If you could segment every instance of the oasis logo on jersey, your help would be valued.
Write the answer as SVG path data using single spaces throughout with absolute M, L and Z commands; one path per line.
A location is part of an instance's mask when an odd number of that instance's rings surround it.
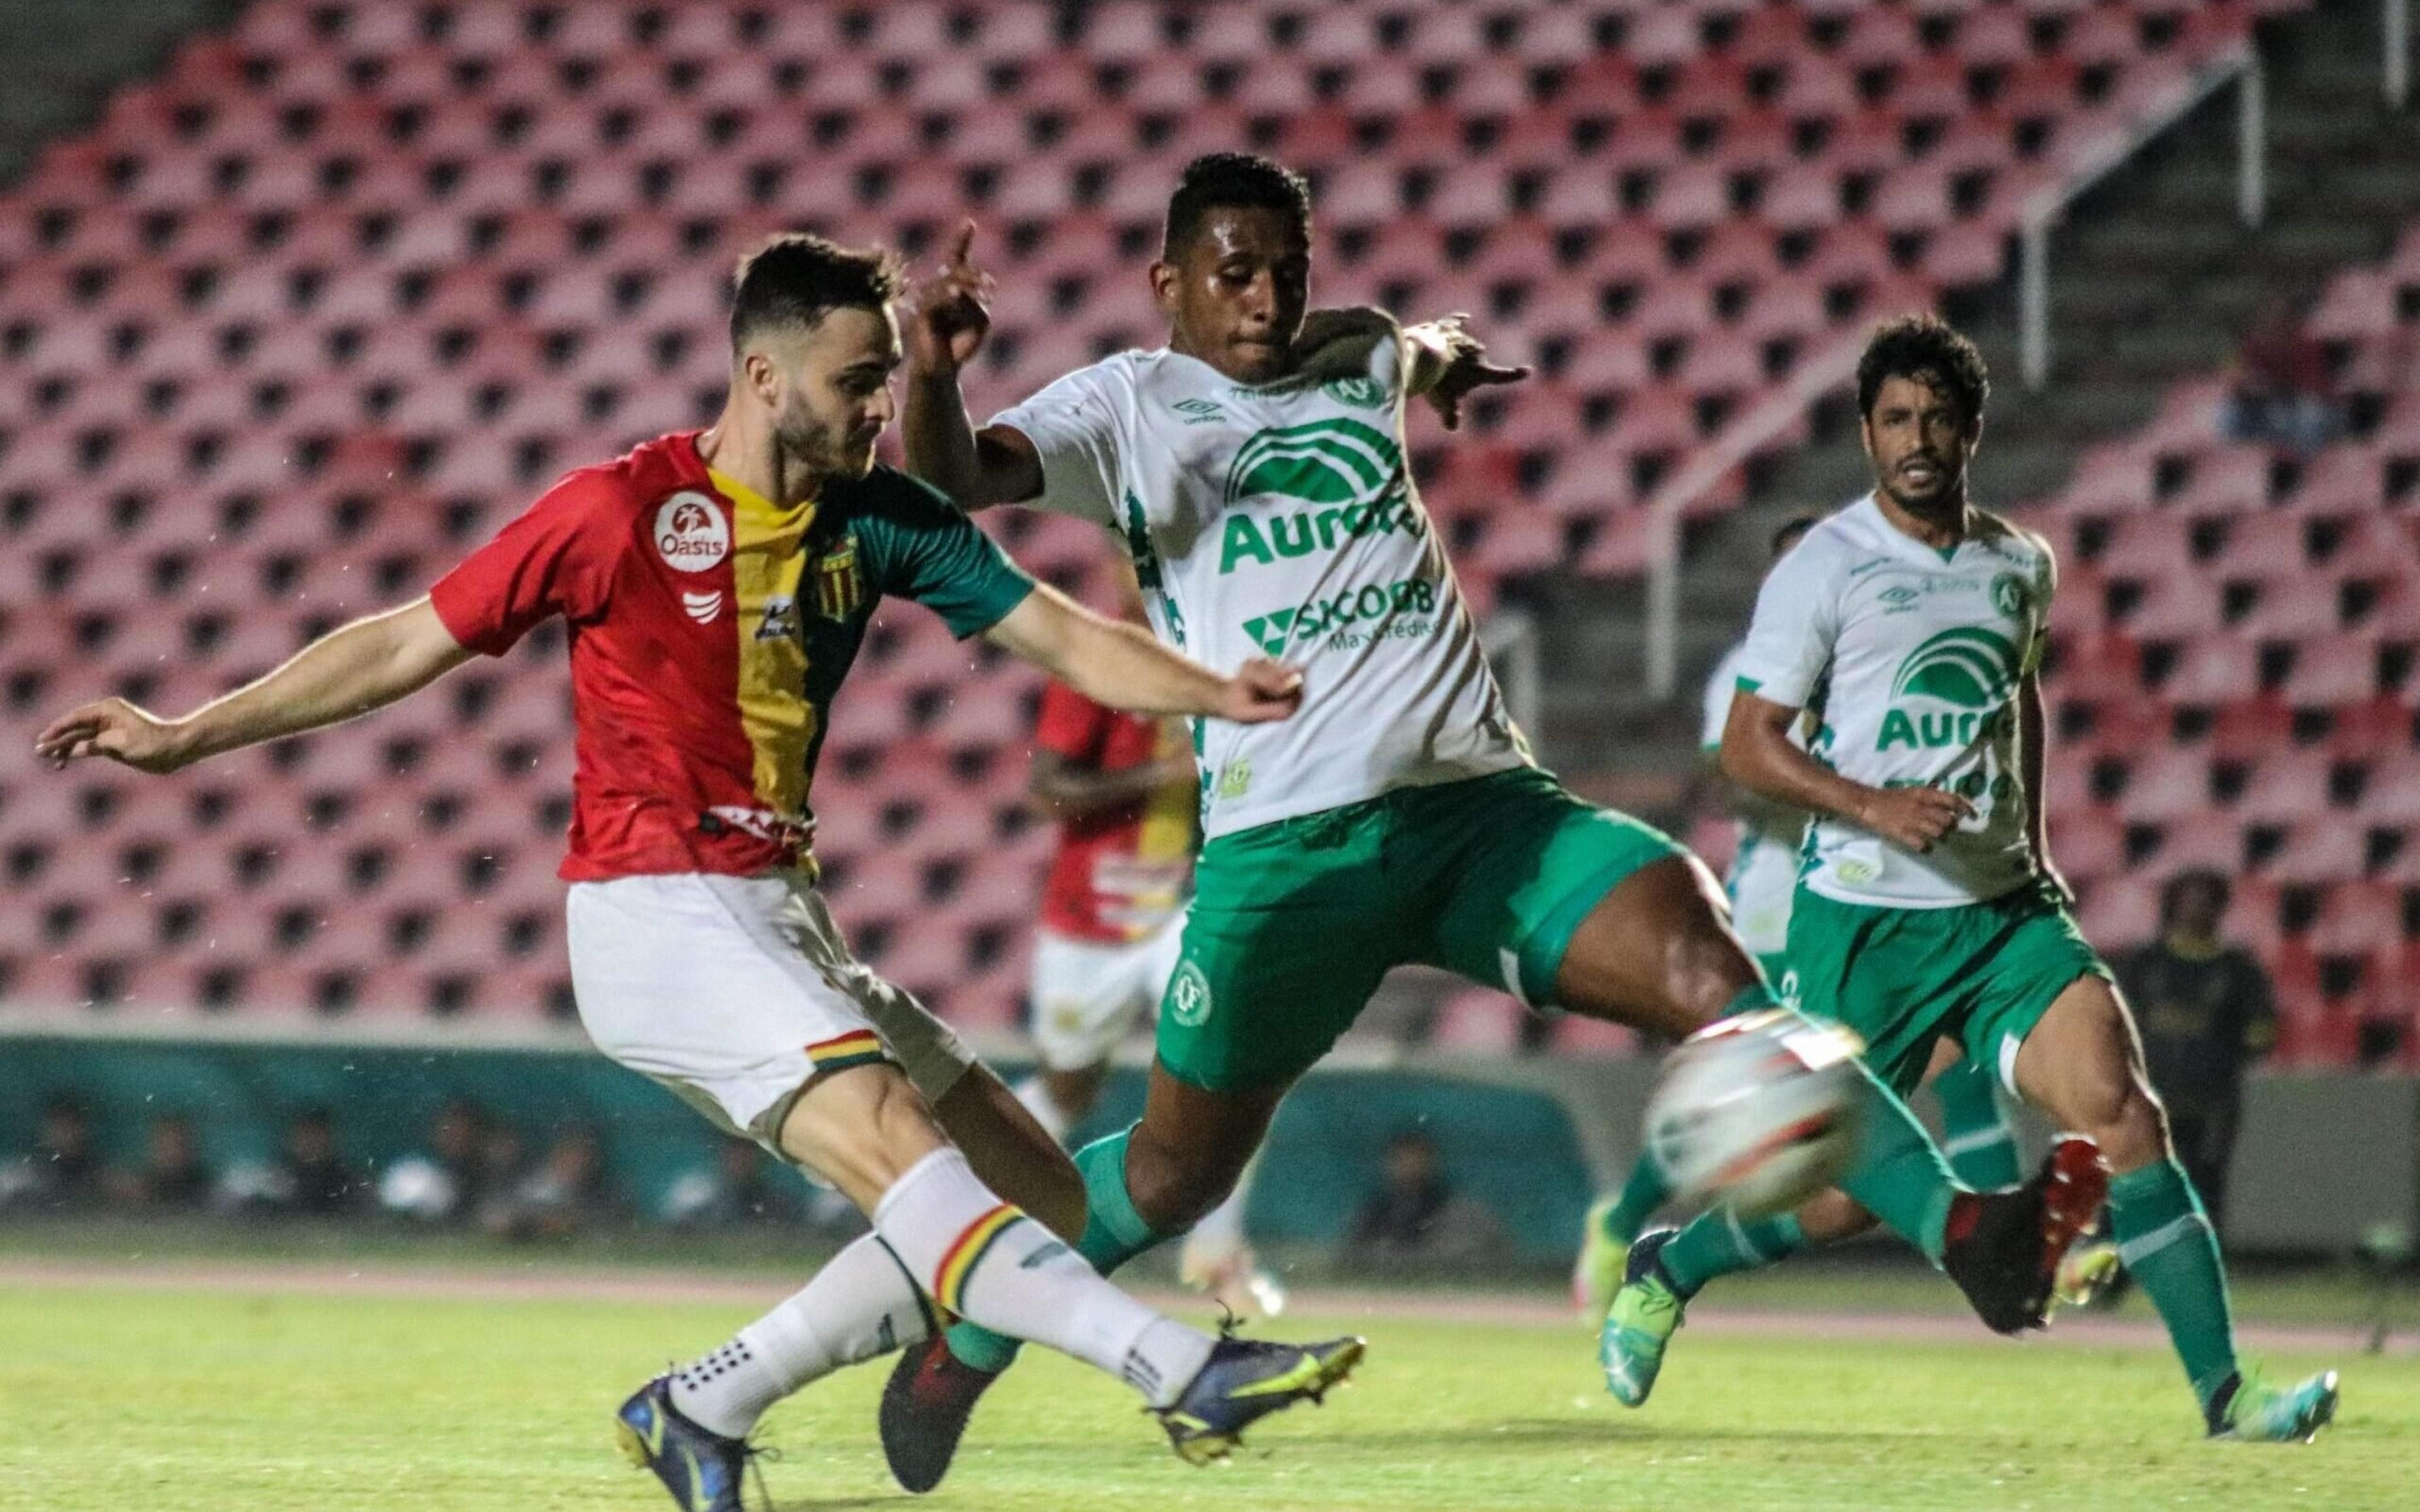
M 1381 637 L 1410 638 L 1426 635 L 1433 626 L 1427 616 L 1435 609 L 1435 586 L 1422 579 L 1404 579 L 1388 585 L 1373 584 L 1305 602 L 1301 607 L 1247 619 L 1242 627 L 1251 640 L 1273 656 L 1282 655 L 1288 647 L 1327 636 L 1338 648 L 1349 648 Z M 1354 628 L 1366 624 L 1372 626 L 1365 631 Z
M 1904 747 L 1929 749 L 1962 746 L 1997 730 L 2018 679 L 2017 650 L 2004 636 L 1978 626 L 1957 626 L 1940 632 L 1923 641 L 1902 661 L 1892 683 L 1893 706 L 1886 712 L 1877 738 L 1877 750 Z M 1896 701 L 1912 699 L 1950 707 L 1946 710 L 1908 709 Z
M 685 489 L 667 498 L 659 508 L 654 523 L 653 537 L 657 549 L 666 563 L 677 571 L 692 573 L 712 569 L 725 560 L 730 550 L 730 532 L 721 510 L 706 494 Z

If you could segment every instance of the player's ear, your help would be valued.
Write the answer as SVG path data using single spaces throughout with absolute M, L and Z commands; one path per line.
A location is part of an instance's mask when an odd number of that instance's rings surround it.
M 1172 263 L 1165 259 L 1156 259 L 1149 266 L 1148 276 L 1156 301 L 1164 313 L 1172 316 L 1176 309 L 1179 270 Z
M 741 376 L 747 387 L 767 408 L 777 411 L 781 409 L 783 378 L 778 366 L 762 348 L 751 348 L 743 353 L 741 363 Z

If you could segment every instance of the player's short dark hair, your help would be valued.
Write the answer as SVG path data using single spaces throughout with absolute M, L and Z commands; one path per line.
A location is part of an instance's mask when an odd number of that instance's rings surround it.
M 1776 558 L 1823 519 L 1823 515 L 1814 511 L 1801 511 L 1792 514 L 1778 524 L 1770 534 L 1768 543 L 1770 554 Z
M 1947 323 L 1929 313 L 1899 316 L 1876 327 L 1856 367 L 1859 417 L 1869 416 L 1882 385 L 1892 377 L 1918 379 L 1942 390 L 1958 405 L 1971 426 L 1980 420 L 1991 388 L 1985 361 L 1973 343 Z
M 2164 927 L 2172 924 L 2188 892 L 2196 887 L 2208 889 L 2215 895 L 2217 912 L 2223 915 L 2230 904 L 2232 896 L 2231 881 L 2222 872 L 2212 868 L 2195 867 L 2173 875 L 2162 887 L 2160 897 L 2160 918 Z
M 813 233 L 787 233 L 772 238 L 741 258 L 735 272 L 729 333 L 736 350 L 755 332 L 773 325 L 811 330 L 830 310 L 845 307 L 881 309 L 904 291 L 904 274 L 896 255 L 882 248 L 852 249 Z
M 1291 216 L 1308 244 L 1311 232 L 1311 202 L 1310 187 L 1303 176 L 1263 155 L 1239 152 L 1215 152 L 1197 157 L 1186 165 L 1168 207 L 1162 255 L 1171 258 L 1198 233 L 1208 212 L 1215 208 L 1265 208 Z

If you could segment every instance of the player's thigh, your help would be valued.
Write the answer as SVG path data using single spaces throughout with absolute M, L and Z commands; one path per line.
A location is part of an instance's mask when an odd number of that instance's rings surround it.
M 1975 966 L 1973 943 L 1950 917 L 1959 910 L 1893 909 L 1844 903 L 1802 889 L 1793 903 L 1782 993 L 1804 1012 L 1852 1028 L 1863 1040 L 1868 1066 L 1901 1097 L 1911 1095 L 1923 1081 L 1941 1038 L 1960 1032 L 1965 979 Z
M 1107 942 L 1077 939 L 1045 931 L 1037 935 L 1032 971 L 1032 1031 L 1038 1059 L 1047 1071 L 1072 1071 L 1093 1067 L 1106 1060 L 1148 1007 L 1157 1002 L 1169 968 L 1156 935 L 1137 942 Z
M 2058 1118 L 2091 1106 L 2113 1107 L 2126 1098 L 2140 1062 L 2133 1027 L 2110 971 L 2085 939 L 2069 911 L 2049 897 L 2026 888 L 1985 906 L 2004 916 L 1985 956 L 1971 974 L 1972 1002 L 1962 1029 L 1966 1054 L 1978 1066 L 1989 1068 L 2003 1088 L 2034 1102 L 2024 1088 L 2029 1081 L 2057 1103 L 2036 1103 Z M 2028 1066 L 2024 1047 L 2039 1038 L 2043 1041 Z
M 778 1153 L 778 1132 L 792 1102 L 815 1076 L 896 1059 L 858 996 L 838 988 L 782 937 L 774 921 L 785 901 L 784 888 L 773 879 L 713 878 L 690 874 L 632 877 L 574 885 L 566 901 L 567 944 L 577 1008 L 590 1039 L 613 1060 L 661 1083 L 727 1133 L 753 1139 Z
M 1285 1086 L 1323 1057 L 1356 1019 L 1389 966 L 1408 958 L 1401 909 L 1392 903 L 1370 805 L 1347 814 L 1313 816 L 1216 838 L 1205 847 L 1197 868 L 1197 892 L 1184 926 L 1178 957 L 1160 999 L 1156 1041 L 1157 1061 L 1174 1077 L 1210 1092 L 1240 1092 Z
M 1434 922 L 1423 958 L 1484 984 L 1501 987 L 1529 1005 L 1614 1014 L 1664 1033 L 1688 1031 L 1664 1011 L 1661 972 L 1639 972 L 1609 934 L 1668 936 L 1675 928 L 1709 943 L 1727 938 L 1714 881 L 1672 840 L 1637 819 L 1581 801 L 1544 773 L 1524 770 L 1428 791 L 1421 798 L 1419 827 L 1395 841 L 1406 856 L 1433 865 Z M 1726 954 L 1745 963 L 1733 943 Z

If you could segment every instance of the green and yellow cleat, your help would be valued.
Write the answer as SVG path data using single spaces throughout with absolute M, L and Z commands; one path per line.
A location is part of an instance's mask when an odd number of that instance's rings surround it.
M 1591 1330 L 1600 1329 L 1622 1280 L 1630 1244 L 1608 1232 L 1607 1223 L 1618 1198 L 1606 1196 L 1590 1204 L 1585 1219 L 1582 1242 L 1574 1266 L 1572 1284 L 1574 1305 L 1581 1325 Z
M 1260 1419 L 1306 1399 L 1318 1404 L 1329 1389 L 1343 1382 L 1366 1354 L 1366 1341 L 1354 1335 L 1304 1347 L 1227 1337 L 1218 1339 L 1208 1361 L 1172 1405 L 1156 1411 L 1178 1456 L 1197 1467 L 1223 1459 L 1242 1443 L 1242 1429 Z
M 2056 1302 L 2062 1306 L 2083 1309 L 2115 1302 L 2123 1269 L 2118 1245 L 2104 1242 L 2080 1243 L 2071 1248 L 2057 1265 L 2054 1291 Z
M 672 1404 L 669 1375 L 653 1379 L 632 1395 L 616 1412 L 614 1424 L 617 1443 L 632 1467 L 653 1472 L 682 1512 L 744 1512 L 743 1482 L 752 1461 L 763 1453 L 743 1441 L 722 1437 L 691 1421 Z
M 1679 1230 L 1668 1228 L 1646 1233 L 1629 1247 L 1623 1286 L 1615 1293 L 1600 1331 L 1599 1358 L 1608 1392 L 1627 1407 L 1641 1407 L 1652 1391 L 1670 1335 L 1683 1324 L 1685 1302 L 1672 1288 L 1658 1264 L 1661 1251 Z
M 2310 1443 L 2336 1415 L 2340 1396 L 2337 1373 L 2330 1369 L 2286 1388 L 2272 1387 L 2255 1376 L 2238 1378 L 2231 1390 L 2224 1386 L 2213 1397 L 2209 1413 L 2210 1438 L 2249 1443 Z

